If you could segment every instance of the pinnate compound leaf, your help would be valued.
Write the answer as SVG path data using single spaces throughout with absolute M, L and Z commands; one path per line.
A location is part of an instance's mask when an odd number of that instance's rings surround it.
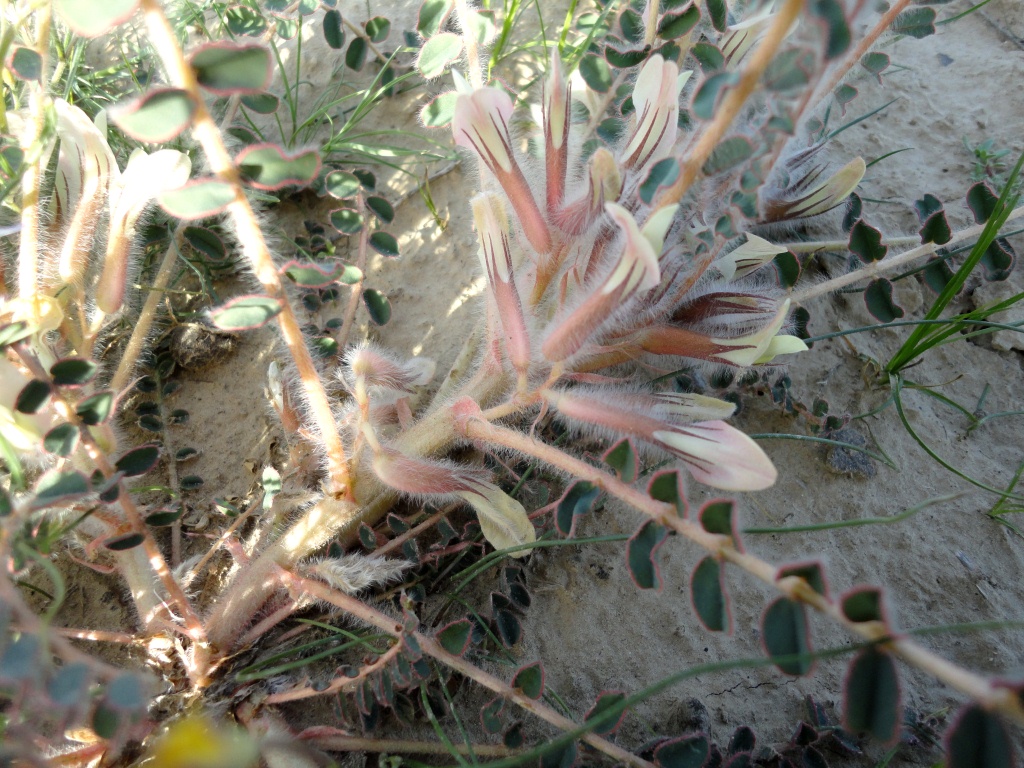
M 64 423 L 58 425 L 47 432 L 43 439 L 43 446 L 46 451 L 58 456 L 67 457 L 74 453 L 79 441 L 79 430 L 74 424 Z
M 221 41 L 204 45 L 189 57 L 200 85 L 217 95 L 252 94 L 264 92 L 270 83 L 272 68 L 272 59 L 269 51 L 260 44 L 238 44 Z
M 657 550 L 663 544 L 669 533 L 668 529 L 652 520 L 646 520 L 628 541 L 626 554 L 628 567 L 631 577 L 639 588 L 660 590 L 663 585 L 660 573 L 660 569 L 656 561 Z
M 76 413 L 83 423 L 88 426 L 94 426 L 104 423 L 110 416 L 113 410 L 115 402 L 114 393 L 108 390 L 100 392 L 82 400 L 76 407 Z
M 97 372 L 99 366 L 91 360 L 83 358 L 65 358 L 53 364 L 49 371 L 54 384 L 60 386 L 81 386 L 91 381 Z
M 600 93 L 607 93 L 611 86 L 613 78 L 607 62 L 595 54 L 586 54 L 579 64 L 579 71 L 586 84 L 594 91 Z
M 369 313 L 372 321 L 375 325 L 382 326 L 387 324 L 391 317 L 391 306 L 387 297 L 379 291 L 374 289 L 368 289 L 363 292 L 363 299 Z
M 923 243 L 934 243 L 940 245 L 948 243 L 952 236 L 951 230 L 945 216 L 941 200 L 930 194 L 926 194 L 923 198 L 914 202 L 914 207 L 922 224 L 920 235 Z
M 672 40 L 680 37 L 690 32 L 696 25 L 700 18 L 700 10 L 696 5 L 691 4 L 679 13 L 668 13 L 661 17 L 658 23 L 658 36 L 665 40 Z
M 784 565 L 779 568 L 776 575 L 776 582 L 787 577 L 794 576 L 804 579 L 813 590 L 827 599 L 829 595 L 829 588 L 822 564 L 817 561 L 802 563 L 796 563 Z
M 14 407 L 15 411 L 26 414 L 35 414 L 45 406 L 51 396 L 51 387 L 49 383 L 38 379 L 32 379 L 24 385 L 15 398 Z
M 886 622 L 883 607 L 883 596 L 880 588 L 868 586 L 854 589 L 842 596 L 840 608 L 843 614 L 849 621 L 859 623 L 873 621 Z
M 266 31 L 267 27 L 266 19 L 258 12 L 246 5 L 235 5 L 225 10 L 223 16 L 227 28 L 233 35 L 242 36 L 258 37 Z
M 149 143 L 159 143 L 168 141 L 174 138 L 190 124 L 196 107 L 194 102 L 186 91 L 176 88 L 159 88 L 151 91 L 138 98 L 111 111 L 111 118 L 118 127 L 132 138 Z
M 967 194 L 967 201 L 977 224 L 986 223 L 997 207 L 998 197 L 989 185 L 985 182 L 976 182 L 969 190 Z
M 810 645 L 805 605 L 781 596 L 768 606 L 762 619 L 762 637 L 767 654 L 782 672 L 789 675 L 800 676 L 808 674 L 814 665 L 810 654 Z
M 98 37 L 129 18 L 138 6 L 139 0 L 54 0 L 54 8 L 63 20 L 75 33 L 87 37 Z
M 621 707 L 626 697 L 622 691 L 606 691 L 600 693 L 594 706 L 585 714 L 584 722 L 588 723 L 600 717 L 610 710 Z M 616 716 L 607 715 L 608 719 L 593 728 L 592 732 L 598 735 L 607 736 L 615 732 L 620 726 L 627 712 L 626 708 L 621 708 Z
M 320 157 L 317 151 L 309 150 L 292 155 L 286 154 L 282 148 L 274 144 L 259 144 L 248 147 L 236 156 L 235 161 L 243 176 L 250 185 L 261 190 L 273 191 L 289 186 L 306 186 L 315 179 L 320 169 Z
M 59 504 L 87 495 L 92 491 L 88 480 L 84 474 L 75 470 L 51 470 L 43 475 L 36 484 L 30 505 L 30 509 L 40 509 Z
M 699 514 L 699 518 L 701 525 L 707 532 L 727 536 L 731 538 L 736 549 L 743 552 L 743 546 L 738 535 L 735 516 L 735 503 L 731 500 L 713 500 L 704 505 Z
M 454 655 L 461 656 L 468 648 L 472 633 L 472 623 L 466 619 L 462 619 L 449 624 L 440 630 L 437 636 L 439 642 L 445 650 Z
M 857 655 L 849 665 L 844 687 L 844 727 L 854 733 L 867 733 L 876 740 L 885 743 L 893 743 L 898 737 L 902 716 L 901 691 L 895 662 L 891 655 L 871 645 Z
M 369 239 L 369 245 L 380 254 L 387 257 L 397 257 L 399 253 L 398 243 L 395 237 L 389 233 L 381 231 L 377 231 L 372 234 Z
M 542 663 L 538 662 L 533 664 L 522 667 L 516 673 L 512 681 L 512 687 L 519 690 L 527 697 L 538 701 L 543 696 L 545 676 Z
M 8 68 L 15 76 L 22 80 L 40 82 L 42 74 L 42 58 L 36 50 L 22 46 L 16 46 L 9 57 L 8 62 Z
M 891 282 L 884 278 L 878 278 L 869 283 L 864 292 L 864 301 L 870 313 L 881 322 L 888 323 L 904 316 L 904 311 L 893 299 Z
M 696 567 L 691 578 L 691 597 L 694 608 L 702 624 L 710 631 L 719 632 L 723 631 L 731 632 L 731 620 L 727 593 L 724 588 L 724 570 L 720 562 L 710 555 L 703 558 Z
M 417 31 L 427 40 L 438 33 L 452 9 L 453 0 L 425 0 L 420 8 L 417 24 Z
M 867 224 L 863 219 L 859 219 L 853 226 L 851 230 L 848 245 L 849 249 L 865 263 L 875 262 L 883 258 L 889 249 L 881 243 L 881 231 Z
M 481 724 L 485 732 L 489 734 L 494 734 L 500 732 L 503 726 L 501 717 L 505 704 L 505 700 L 499 697 L 492 700 L 482 707 L 480 713 Z
M 85 700 L 88 696 L 88 688 L 92 675 L 88 664 L 81 662 L 76 662 L 63 665 L 60 669 L 56 671 L 47 685 L 47 694 L 50 700 L 59 707 L 69 708 Z
M 702 768 L 709 757 L 710 749 L 710 743 L 707 735 L 700 733 L 685 736 L 668 741 L 660 745 L 654 752 L 654 762 L 662 768 Z
M 282 311 L 281 302 L 273 297 L 255 295 L 234 298 L 222 306 L 211 311 L 212 324 L 221 330 L 232 331 L 255 329 L 263 326 Z
M 730 170 L 751 157 L 755 151 L 753 145 L 746 137 L 734 136 L 724 140 L 717 145 L 701 169 L 705 176 L 712 176 Z
M 353 174 L 342 171 L 332 171 L 325 177 L 325 188 L 330 196 L 340 199 L 345 199 L 353 197 L 360 190 L 360 180 Z
M 905 11 L 897 16 L 890 28 L 890 32 L 894 34 L 900 34 L 919 39 L 936 33 L 935 25 L 936 13 L 934 9 L 925 7 L 917 7 Z
M 180 188 L 161 193 L 157 199 L 162 208 L 171 215 L 184 220 L 195 220 L 215 215 L 223 211 L 235 198 L 235 189 L 231 184 L 212 178 L 192 180 Z
M 713 118 L 720 95 L 725 89 L 733 85 L 739 80 L 736 72 L 719 72 L 705 79 L 698 89 L 694 97 L 692 108 L 694 115 L 703 120 L 709 120 Z
M 133 477 L 145 475 L 156 465 L 159 459 L 159 447 L 154 444 L 138 447 L 123 454 L 115 463 L 115 469 L 123 473 L 125 477 Z
M 345 272 L 345 265 L 339 262 L 323 264 L 293 260 L 284 265 L 281 269 L 282 273 L 297 285 L 308 288 L 322 288 L 339 281 Z
M 280 99 L 271 93 L 248 94 L 241 97 L 241 102 L 243 106 L 250 110 L 259 114 L 272 114 L 276 112 L 280 105 Z
M 454 90 L 437 95 L 423 107 L 420 113 L 420 118 L 424 125 L 431 128 L 447 126 L 453 118 L 458 95 Z
M 368 47 L 364 38 L 356 36 L 352 39 L 346 51 L 345 58 L 345 63 L 348 68 L 359 72 L 365 64 L 368 52 Z
M 955 722 L 946 735 L 946 744 L 947 768 L 1013 768 L 1015 764 L 1014 750 L 1008 733 L 1002 722 L 993 714 L 985 710 L 976 704 L 970 704 L 961 710 Z
M 428 80 L 441 76 L 452 62 L 461 55 L 463 47 L 463 41 L 460 35 L 448 32 L 432 36 L 423 46 L 416 61 L 416 66 L 421 75 Z
M 189 226 L 184 229 L 184 237 L 194 250 L 206 256 L 214 262 L 224 261 L 228 253 L 223 241 L 216 233 L 203 227 Z
M 681 489 L 681 482 L 678 470 L 667 470 L 656 473 L 650 481 L 647 492 L 652 499 L 674 505 L 679 516 L 685 518 L 688 512 L 684 493 Z
M 629 439 L 625 438 L 610 449 L 604 455 L 604 460 L 616 473 L 622 482 L 629 483 L 634 482 L 637 476 L 639 461 L 634 447 Z
M 679 162 L 674 156 L 657 161 L 649 170 L 646 177 L 639 187 L 639 194 L 644 203 L 651 204 L 660 190 L 670 186 L 677 180 L 680 170 Z
M 331 9 L 325 13 L 323 21 L 323 29 L 325 40 L 332 49 L 339 50 L 344 46 L 345 38 L 345 33 L 343 25 L 343 19 L 341 13 L 335 9 Z
M 390 223 L 394 220 L 395 212 L 393 206 L 384 198 L 377 196 L 369 196 L 366 201 L 367 206 L 379 220 L 386 224 Z
M 573 537 L 577 517 L 590 511 L 601 492 L 599 487 L 587 481 L 575 481 L 567 490 L 556 506 L 555 513 L 555 527 L 562 536 Z
M 827 31 L 827 38 L 825 48 L 825 60 L 832 60 L 843 54 L 848 48 L 851 42 L 851 33 L 845 15 L 842 3 L 837 0 L 812 0 L 809 4 L 813 15 L 821 20 Z
M 728 8 L 725 0 L 706 0 L 704 5 L 709 14 L 710 20 L 715 30 L 721 33 L 726 31 L 728 23 Z
M 340 208 L 330 212 L 329 217 L 333 227 L 343 234 L 350 235 L 360 232 L 364 226 L 365 220 L 362 214 L 354 208 Z
M 391 21 L 382 16 L 376 16 L 371 18 L 364 23 L 364 28 L 371 42 L 376 43 L 382 43 L 388 38 L 391 28 Z
M 881 73 L 890 66 L 890 58 L 887 54 L 879 52 L 870 52 L 861 57 L 860 63 L 867 71 L 876 76 L 880 85 L 882 81 Z

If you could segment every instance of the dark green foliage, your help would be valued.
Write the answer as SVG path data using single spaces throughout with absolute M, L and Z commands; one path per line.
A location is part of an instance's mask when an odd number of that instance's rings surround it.
M 734 545 L 739 551 L 743 551 L 742 543 L 739 539 L 735 516 L 735 503 L 731 500 L 715 500 L 705 504 L 700 511 L 699 516 L 700 523 L 705 530 L 711 533 L 727 536 L 731 538 Z
M 675 13 L 667 13 L 658 21 L 658 36 L 665 40 L 672 40 L 687 34 L 694 28 L 700 19 L 700 9 L 692 4 L 682 11 Z
M 947 768 L 1010 768 L 1015 765 L 1015 759 L 1013 746 L 1005 727 L 996 716 L 973 704 L 964 708 L 958 715 L 956 721 L 947 734 L 946 740 Z
M 631 483 L 636 480 L 639 461 L 634 447 L 629 439 L 625 438 L 619 442 L 604 454 L 604 460 L 616 473 L 620 480 L 626 483 Z
M 662 580 L 655 556 L 658 548 L 663 544 L 669 533 L 668 529 L 652 520 L 646 520 L 627 542 L 627 566 L 632 579 L 639 588 L 660 590 L 662 586 Z
M 947 244 L 953 235 L 946 219 L 942 204 L 936 197 L 927 193 L 923 198 L 915 202 L 914 206 L 922 225 L 920 231 L 922 243 L 934 243 L 940 245 Z
M 677 180 L 680 170 L 679 162 L 674 156 L 660 160 L 650 167 L 646 179 L 640 184 L 639 195 L 645 203 L 650 204 L 661 189 L 669 187 Z
M 389 301 L 383 293 L 374 289 L 368 289 L 363 292 L 363 299 L 373 323 L 379 326 L 383 326 L 390 320 L 391 314 L 391 306 Z
M 388 257 L 397 257 L 399 253 L 398 243 L 395 237 L 387 232 L 377 231 L 372 234 L 369 239 L 369 243 L 372 248 L 382 255 Z
M 585 714 L 584 722 L 588 723 L 602 717 L 608 711 L 620 707 L 625 699 L 625 694 L 619 691 L 605 691 L 599 695 L 593 707 Z M 623 709 L 615 716 L 608 715 L 599 725 L 594 726 L 593 732 L 604 737 L 612 734 L 618 729 L 626 715 L 627 710 Z
M 49 400 L 51 392 L 50 383 L 36 379 L 32 379 L 21 389 L 15 399 L 14 408 L 18 412 L 26 414 L 35 414 L 44 407 Z
M 204 45 L 191 55 L 190 61 L 200 85 L 218 95 L 224 95 L 258 93 L 265 91 L 270 82 L 272 62 L 270 52 L 259 44 L 238 44 L 222 41 Z
M 703 768 L 710 752 L 710 743 L 708 737 L 704 734 L 694 734 L 670 740 L 660 745 L 654 752 L 654 762 L 662 768 Z
M 513 689 L 517 689 L 530 699 L 538 700 L 542 697 L 544 689 L 544 674 L 543 665 L 539 662 L 522 667 L 516 672 L 511 684 Z
M 606 93 L 611 86 L 613 77 L 607 62 L 602 58 L 594 54 L 588 54 L 579 62 L 579 71 L 584 80 L 591 89 L 599 93 Z
M 851 42 L 851 33 L 844 12 L 842 3 L 838 0 L 811 0 L 809 4 L 812 14 L 821 21 L 826 31 L 826 43 L 824 52 L 826 60 L 834 59 L 842 55 L 848 48 Z
M 875 318 L 884 323 L 891 322 L 904 316 L 904 311 L 894 300 L 892 294 L 892 285 L 890 281 L 884 278 L 878 278 L 869 283 L 864 292 L 864 300 L 869 311 Z
M 849 248 L 863 263 L 871 263 L 881 259 L 886 255 L 888 248 L 881 243 L 881 232 L 867 224 L 863 219 L 859 219 L 853 226 L 850 232 Z
M 571 538 L 574 534 L 577 517 L 590 511 L 594 503 L 600 494 L 600 489 L 594 484 L 584 481 L 575 481 L 567 490 L 555 507 L 555 527 L 561 535 Z
M 54 384 L 60 386 L 82 386 L 93 379 L 99 367 L 95 362 L 82 358 L 65 358 L 54 363 L 49 370 Z
M 816 560 L 811 562 L 788 564 L 780 567 L 776 575 L 776 581 L 787 577 L 794 576 L 804 579 L 813 590 L 827 599 L 829 595 L 828 585 L 822 564 Z M 828 410 L 828 403 L 824 401 L 815 401 L 815 415 L 822 417 L 826 415 Z M 824 405 L 818 407 L 819 402 Z
M 678 470 L 667 470 L 656 473 L 651 480 L 647 490 L 648 494 L 652 499 L 674 505 L 680 517 L 686 517 L 687 511 L 685 496 L 681 489 L 681 481 Z
M 861 587 L 844 594 L 841 600 L 841 609 L 844 616 L 852 622 L 885 621 L 882 604 L 882 591 L 876 587 Z
M 471 639 L 472 625 L 468 620 L 463 619 L 445 626 L 438 634 L 438 640 L 446 651 L 455 655 L 462 655 L 468 647 Z
M 214 325 L 221 330 L 229 331 L 248 330 L 261 327 L 278 315 L 283 310 L 280 301 L 268 296 L 243 296 L 232 299 L 222 306 L 211 311 L 210 316 Z
M 769 656 L 782 672 L 789 675 L 800 676 L 809 674 L 813 666 L 813 660 L 810 655 L 810 644 L 805 605 L 781 596 L 771 603 L 766 610 L 762 619 L 761 627 L 762 639 Z
M 708 630 L 717 632 L 724 631 L 731 632 L 731 620 L 727 594 L 724 588 L 724 570 L 721 563 L 709 554 L 700 560 L 691 577 L 690 590 L 692 603 L 700 621 Z
M 901 693 L 895 662 L 891 655 L 871 645 L 859 653 L 849 665 L 844 687 L 844 723 L 846 728 L 855 733 L 867 733 L 880 742 L 891 743 L 897 739 L 902 718 Z

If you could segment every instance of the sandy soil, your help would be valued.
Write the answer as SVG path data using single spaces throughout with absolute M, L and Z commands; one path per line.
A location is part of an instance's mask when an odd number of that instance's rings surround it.
M 747 535 L 747 548 L 777 563 L 820 558 L 836 594 L 859 584 L 884 584 L 894 624 L 904 629 L 977 621 L 1024 621 L 1024 540 L 984 515 L 997 498 L 964 482 L 925 455 L 890 409 L 852 424 L 872 448 L 891 457 L 897 470 L 876 462 L 856 477 L 833 473 L 820 446 L 777 438 L 761 442 L 780 470 L 776 488 L 740 499 L 744 527 L 779 527 L 890 516 L 935 497 L 960 492 L 958 499 L 938 503 L 899 523 L 816 533 Z M 886 203 L 865 205 L 869 220 L 888 234 L 915 234 L 917 226 L 910 204 L 928 191 L 943 200 L 954 224 L 970 222 L 964 199 L 974 161 L 961 142 L 991 139 L 1015 155 L 1022 150 L 1024 52 L 1018 39 L 1020 1 L 1006 0 L 923 41 L 905 40 L 887 49 L 894 65 L 882 88 L 864 79 L 849 114 L 855 116 L 898 97 L 889 109 L 838 136 L 832 153 L 839 161 L 860 154 L 869 161 L 893 149 L 913 147 L 870 168 L 861 193 Z M 627 574 L 622 543 L 557 549 L 533 556 L 526 567 L 533 600 L 515 656 L 524 664 L 543 659 L 549 685 L 580 716 L 603 689 L 635 691 L 685 667 L 714 661 L 762 656 L 757 624 L 771 592 L 740 572 L 728 572 L 735 631 L 728 637 L 703 631 L 689 606 L 688 578 L 701 553 L 675 539 L 662 549 L 663 592 L 638 591 Z M 401 258 L 372 264 L 369 283 L 390 296 L 395 318 L 370 335 L 400 352 L 430 355 L 447 371 L 475 318 L 473 296 L 481 290 L 466 198 L 470 181 L 458 167 L 431 182 L 431 192 L 447 227 L 442 233 L 416 194 L 401 205 L 391 231 L 401 234 Z M 193 418 L 175 434 L 176 444 L 202 447 L 204 453 L 186 469 L 207 481 L 194 495 L 193 549 L 206 543 L 199 526 L 223 522 L 210 507 L 213 496 L 250 498 L 279 438 L 262 395 L 267 365 L 276 356 L 269 331 L 245 335 L 228 359 L 185 379 L 179 402 L 187 403 Z M 823 662 L 811 678 L 795 680 L 768 668 L 701 675 L 638 708 L 627 720 L 619 741 L 633 747 L 656 735 L 676 735 L 703 724 L 722 743 L 740 723 L 751 725 L 763 743 L 785 743 L 804 714 L 803 696 L 812 695 L 836 712 L 845 666 Z M 822 396 L 835 413 L 864 414 L 881 405 L 889 392 L 874 385 L 872 360 L 887 361 L 907 332 L 887 330 L 818 343 L 789 366 L 793 396 L 806 404 Z M 986 483 L 1003 488 L 1022 461 L 1021 417 L 999 418 L 968 434 L 965 416 L 914 391 L 905 395 L 908 418 L 923 440 L 952 465 Z M 972 409 L 987 388 L 986 412 L 1021 409 L 1023 376 L 1021 348 L 999 350 L 983 338 L 934 350 L 907 375 Z M 932 634 L 920 641 L 952 660 L 986 674 L 1022 674 L 1024 632 L 1005 630 Z M 810 305 L 812 335 L 873 323 L 858 293 L 819 300 Z M 903 667 L 905 704 L 923 715 L 946 716 L 962 698 L 926 676 Z M 806 422 L 781 413 L 765 396 L 749 395 L 737 424 L 750 433 L 809 434 Z M 629 534 L 641 523 L 636 514 L 609 504 L 583 522 L 580 535 Z M 896 297 L 912 316 L 926 308 L 933 295 L 914 278 L 900 282 Z M 96 626 L 117 628 L 116 617 L 96 616 L 85 597 L 66 606 L 66 623 L 79 626 L 86 611 Z M 812 620 L 817 647 L 843 646 L 852 640 L 826 621 Z M 894 764 L 931 765 L 939 759 L 936 749 L 908 748 Z M 275 225 L 293 233 L 311 212 L 285 208 Z M 381 125 L 410 126 L 408 103 L 398 110 L 381 112 Z M 957 306 L 999 290 L 972 281 Z M 691 509 L 718 494 L 691 482 Z M 867 756 L 849 764 L 871 766 L 884 750 L 868 744 Z M 1024 289 L 1019 270 L 1007 282 L 1014 294 Z M 958 1 L 943 10 L 968 7 Z

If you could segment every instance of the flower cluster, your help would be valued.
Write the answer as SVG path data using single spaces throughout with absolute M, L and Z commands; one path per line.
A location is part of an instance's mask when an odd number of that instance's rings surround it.
M 506 91 L 494 86 L 473 88 L 456 75 L 458 92 L 452 128 L 455 142 L 479 159 L 482 191 L 472 202 L 483 270 L 489 286 L 487 365 L 508 375 L 507 393 L 515 403 L 543 405 L 571 425 L 616 440 L 629 437 L 646 450 L 680 460 L 698 481 L 733 492 L 770 487 L 777 475 L 769 459 L 752 440 L 722 420 L 733 414 L 733 404 L 701 395 L 644 391 L 638 373 L 658 377 L 687 365 L 742 368 L 770 365 L 776 356 L 807 349 L 801 339 L 784 333 L 790 305 L 774 282 L 757 273 L 784 249 L 754 234 L 735 235 L 733 229 L 705 225 L 702 215 L 724 209 L 720 199 L 701 198 L 738 186 L 742 167 L 712 174 L 714 193 L 697 188 L 682 200 L 663 202 L 641 191 L 656 165 L 670 158 L 686 160 L 679 123 L 681 93 L 693 74 L 655 53 L 640 69 L 633 88 L 631 126 L 617 146 L 600 147 L 583 157 L 584 143 L 571 119 L 573 92 L 555 55 L 544 87 L 540 130 L 532 145 L 543 149 L 543 173 L 532 171 L 538 160 L 518 151 L 518 139 L 509 128 L 514 104 Z M 810 164 L 817 150 L 812 147 L 787 169 L 798 187 L 771 190 L 747 219 L 748 226 L 819 214 L 841 204 L 861 177 L 863 164 L 855 162 L 832 177 Z M 449 468 L 398 455 L 382 446 L 375 450 L 374 469 L 385 484 L 410 493 L 469 494 L 468 479 Z M 528 531 L 523 513 L 505 511 L 517 520 L 510 528 Z M 733 57 L 739 62 L 745 52 L 740 40 Z M 497 538 L 506 544 L 511 540 L 507 532 Z

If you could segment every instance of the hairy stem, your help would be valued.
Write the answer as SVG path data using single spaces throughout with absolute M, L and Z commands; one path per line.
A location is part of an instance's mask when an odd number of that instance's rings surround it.
M 696 180 L 702 167 L 735 119 L 743 106 L 756 88 L 762 76 L 803 7 L 803 0 L 786 0 L 743 70 L 736 85 L 729 89 L 710 124 L 704 129 L 695 145 L 682 162 L 679 177 L 676 182 L 659 195 L 654 206 L 656 210 L 679 202 Z
M 192 132 L 203 148 L 212 171 L 219 179 L 233 186 L 234 197 L 226 209 L 234 225 L 238 239 L 255 275 L 266 292 L 281 303 L 282 310 L 276 319 L 297 369 L 316 436 L 325 452 L 328 472 L 327 491 L 331 496 L 351 498 L 350 481 L 346 453 L 333 417 L 329 401 L 270 253 L 258 222 L 246 196 L 239 173 L 228 152 L 219 129 L 206 107 L 193 70 L 185 59 L 165 14 L 158 0 L 140 0 L 150 40 L 159 55 L 173 82 L 191 95 L 195 105 Z
M 559 450 L 513 430 L 492 424 L 479 418 L 470 417 L 463 425 L 467 437 L 514 450 L 526 456 L 540 460 L 575 477 L 592 483 L 701 546 L 716 558 L 729 562 L 774 587 L 786 597 L 809 605 L 852 632 L 867 640 L 882 643 L 909 664 L 925 671 L 991 710 L 997 711 L 1024 725 L 1024 705 L 1010 689 L 996 685 L 985 678 L 958 666 L 904 637 L 894 637 L 882 622 L 853 622 L 844 615 L 838 605 L 813 590 L 804 579 L 796 577 L 777 578 L 778 567 L 756 556 L 738 551 L 729 537 L 707 532 L 697 522 L 679 517 L 672 505 L 657 501 L 615 477 Z
M 579 725 L 559 714 L 542 703 L 524 695 L 496 677 L 480 669 L 463 658 L 447 652 L 433 637 L 416 632 L 412 633 L 425 653 L 468 678 L 504 697 L 531 713 L 564 731 L 575 729 Z M 318 581 L 298 576 L 289 572 L 282 572 L 281 576 L 293 590 L 306 593 L 341 608 L 351 615 L 397 637 L 402 634 L 403 628 L 400 623 L 351 596 L 333 589 Z M 584 741 L 612 758 L 638 768 L 653 768 L 652 764 L 592 733 L 582 736 Z
M 852 272 L 793 293 L 790 297 L 794 303 L 803 304 L 814 298 L 840 289 L 865 279 L 878 277 L 895 271 L 920 258 L 934 253 L 938 246 L 932 243 L 927 243 L 902 253 L 874 262 Z M 964 229 L 954 233 L 950 241 L 940 247 L 946 248 L 955 244 L 979 236 L 985 229 L 988 223 L 982 223 Z M 1009 213 L 1005 223 L 1024 217 L 1024 206 L 1019 206 Z

